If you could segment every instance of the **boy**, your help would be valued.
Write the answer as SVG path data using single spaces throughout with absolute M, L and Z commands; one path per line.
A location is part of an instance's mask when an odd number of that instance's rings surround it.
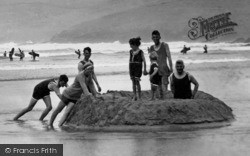
M 161 81 L 162 77 L 159 73 L 159 68 L 157 63 L 158 55 L 157 56 L 156 52 L 152 52 L 149 57 L 150 57 L 151 64 L 150 67 L 149 76 L 150 74 L 151 89 L 152 95 L 151 100 L 154 100 L 155 98 L 155 93 L 157 89 L 158 87 L 160 91 L 160 92 L 164 92 L 163 91 L 161 87 L 159 87 L 162 83 Z M 162 95 L 162 93 L 159 94 Z M 164 98 L 162 97 L 161 97 L 159 98 Z
M 57 96 L 58 96 L 61 100 L 62 96 L 60 93 L 60 92 L 59 88 L 62 87 L 66 86 L 67 88 L 68 77 L 65 75 L 60 75 L 60 77 L 56 79 L 52 78 L 53 79 L 48 79 L 41 82 L 35 86 L 32 97 L 28 106 L 15 116 L 14 120 L 17 120 L 22 116 L 33 109 L 33 108 L 36 104 L 38 100 L 43 99 L 44 102 L 46 106 L 46 108 L 42 114 L 39 120 L 43 120 L 52 108 L 51 100 L 50 96 L 50 92 L 53 91 L 55 92 Z

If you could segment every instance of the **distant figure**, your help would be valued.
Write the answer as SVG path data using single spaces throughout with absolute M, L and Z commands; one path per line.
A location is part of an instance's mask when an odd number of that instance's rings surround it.
M 176 66 L 176 72 L 172 73 L 170 77 L 171 85 L 171 90 L 174 96 L 174 98 L 179 99 L 193 99 L 198 90 L 199 85 L 195 78 L 190 74 L 188 72 L 184 71 L 185 65 L 184 67 L 184 62 L 181 60 L 177 60 L 176 63 L 175 68 Z M 191 88 L 191 84 L 192 82 L 195 86 L 193 92 L 192 92 Z
M 92 65 L 94 67 L 94 62 L 90 59 L 91 55 L 91 51 L 92 51 L 90 47 L 85 47 L 83 50 L 84 59 L 78 63 L 78 73 L 79 73 L 86 69 L 87 66 Z M 94 71 L 94 68 L 92 72 L 91 75 L 86 77 L 86 84 L 90 86 L 88 86 L 89 92 L 91 92 L 95 97 L 95 95 L 97 92 L 93 84 L 93 79 L 98 89 L 98 92 L 101 92 L 101 88 L 98 82 L 96 75 Z M 89 87 L 92 86 L 94 87 Z
M 19 49 L 19 53 L 15 53 L 15 57 L 16 56 L 20 57 L 20 61 L 22 61 L 25 56 L 24 52 L 19 48 L 17 49 Z
M 78 59 L 80 59 L 81 55 L 81 51 L 79 49 L 76 51 L 74 52 L 78 55 Z
M 25 56 L 24 51 L 22 51 L 19 47 L 20 57 L 20 61 L 22 61 Z
M 158 86 L 160 86 L 162 82 L 161 81 L 162 76 L 159 73 L 159 68 L 157 62 L 158 55 L 155 53 L 150 53 L 150 55 L 149 55 L 151 63 L 150 68 L 149 74 L 150 78 L 151 88 L 151 94 L 152 92 L 151 100 L 154 100 L 155 98 L 155 93 L 158 87 L 158 89 L 162 88 Z M 162 92 L 162 90 L 158 90 L 161 92 Z
M 157 62 L 158 63 L 159 71 L 159 72 L 162 77 L 162 85 L 158 87 L 163 87 L 164 85 L 164 91 L 167 91 L 168 89 L 169 80 L 168 79 L 170 75 L 173 71 L 172 64 L 172 60 L 171 55 L 168 44 L 160 41 L 161 37 L 159 32 L 158 30 L 154 30 L 152 33 L 152 39 L 154 43 L 149 49 L 148 47 L 148 51 L 149 53 L 154 52 L 156 52 L 158 56 Z M 164 98 L 164 95 L 162 91 L 161 97 L 162 98 Z M 162 90 L 162 88 L 160 89 Z
M 129 41 L 129 42 L 131 49 L 129 52 L 130 54 L 129 65 L 129 69 L 130 77 L 132 81 L 133 91 L 134 95 L 133 100 L 137 100 L 137 93 L 136 93 L 138 90 L 138 96 L 140 100 L 141 98 L 141 92 L 140 79 L 142 75 L 142 68 L 144 69 L 143 74 L 145 75 L 147 74 L 146 67 L 146 63 L 144 55 L 144 53 L 139 47 L 141 44 L 140 40 L 142 39 L 139 37 L 136 38 L 131 38 Z
M 89 96 L 91 95 L 87 88 L 88 84 L 86 84 L 86 77 L 90 76 L 92 74 L 93 70 L 93 66 L 90 64 L 88 65 L 84 71 L 79 72 L 77 76 L 75 78 L 73 84 L 68 87 L 63 91 L 61 100 L 59 103 L 57 107 L 52 114 L 50 119 L 49 124 L 52 128 L 53 127 L 53 123 L 58 114 L 62 111 L 65 106 L 67 106 L 66 110 L 59 123 L 59 126 L 62 126 L 68 117 L 69 114 L 73 107 L 76 103 L 77 101 L 82 95 Z
M 5 57 L 7 57 L 7 52 L 5 51 L 3 55 Z
M 33 50 L 32 51 L 28 53 L 32 56 L 33 60 L 34 62 L 37 56 L 38 58 L 39 56 L 39 54 L 37 53 Z
M 9 53 L 10 62 L 11 61 L 13 61 L 14 50 L 15 50 L 13 47 Z
M 188 47 L 187 48 L 184 44 L 183 50 L 182 48 L 181 53 L 186 54 L 187 54 L 187 50 L 188 51 L 192 48 Z
M 33 109 L 33 108 L 36 104 L 38 100 L 43 99 L 44 102 L 46 106 L 46 108 L 43 112 L 39 120 L 41 120 L 42 121 L 50 111 L 52 108 L 51 100 L 50 96 L 50 92 L 53 91 L 55 92 L 57 96 L 58 96 L 61 100 L 62 96 L 59 89 L 61 87 L 67 86 L 68 78 L 66 75 L 61 75 L 59 76 L 61 77 L 53 79 L 55 78 L 45 80 L 36 85 L 34 89 L 32 97 L 28 106 L 15 116 L 14 120 L 17 120 L 22 116 Z
M 207 45 L 206 45 L 202 48 L 204 48 L 204 53 L 208 53 L 207 49 Z

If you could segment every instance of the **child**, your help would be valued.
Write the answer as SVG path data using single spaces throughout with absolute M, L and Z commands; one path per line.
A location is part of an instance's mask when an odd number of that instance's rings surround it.
M 142 75 L 142 61 L 144 65 L 144 75 L 148 74 L 147 73 L 146 68 L 146 63 L 143 51 L 140 49 L 139 48 L 139 47 L 141 43 L 140 40 L 142 39 L 139 37 L 136 38 L 131 38 L 129 41 L 130 46 L 131 48 L 130 52 L 129 67 L 130 79 L 131 77 L 133 87 L 133 91 L 134 95 L 133 100 L 137 101 L 137 97 L 136 90 L 138 90 L 139 98 L 140 100 L 141 98 L 141 93 L 140 78 Z
M 149 57 L 150 57 L 151 64 L 150 67 L 149 76 L 150 74 L 151 89 L 152 95 L 151 100 L 154 100 L 155 99 L 155 95 L 156 89 L 159 88 L 157 87 L 161 85 L 161 78 L 162 78 L 158 71 L 159 70 L 157 62 L 158 54 L 157 56 L 156 52 L 152 52 Z M 160 86 L 159 90 L 161 88 Z
M 38 101 L 38 100 L 43 99 L 44 103 L 46 104 L 46 108 L 43 112 L 39 120 L 41 120 L 42 121 L 50 111 L 52 108 L 51 100 L 50 96 L 50 92 L 54 91 L 61 100 L 62 96 L 59 89 L 61 87 L 67 87 L 68 78 L 67 75 L 61 75 L 59 76 L 61 77 L 53 79 L 55 78 L 45 80 L 36 85 L 34 88 L 33 94 L 31 99 L 29 105 L 25 108 L 19 113 L 15 116 L 14 120 L 17 120 L 22 116 L 28 112 L 32 110 Z

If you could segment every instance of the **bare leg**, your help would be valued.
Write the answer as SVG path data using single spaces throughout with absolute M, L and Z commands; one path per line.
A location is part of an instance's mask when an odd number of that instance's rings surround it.
M 28 107 L 24 108 L 21 112 L 16 115 L 13 120 L 17 120 L 22 116 L 33 109 L 33 108 L 37 102 L 39 100 L 37 100 L 33 98 L 31 98 L 30 102 Z
M 41 115 L 39 120 L 41 120 L 41 122 L 52 109 L 51 99 L 50 96 L 45 96 L 44 98 L 43 96 L 43 100 L 46 106 L 46 108 Z
M 164 99 L 163 86 L 164 85 L 160 85 L 158 86 L 159 88 L 159 93 L 160 99 Z
M 156 89 L 157 87 L 151 84 L 151 91 L 152 95 L 151 96 L 151 100 L 154 100 L 155 99 L 155 95 Z
M 65 106 L 65 104 L 61 101 L 60 101 L 57 107 L 53 113 L 52 113 L 49 123 L 50 126 L 53 127 L 53 123 L 55 119 L 59 112 L 60 113 L 62 111 Z
M 74 105 L 74 103 L 70 102 L 67 106 L 67 107 L 60 121 L 59 122 L 58 126 L 62 126 L 66 120 L 68 116 Z
M 138 91 L 139 99 L 141 99 L 141 88 L 139 80 L 136 80 L 136 84 Z
M 134 96 L 133 99 L 135 102 L 137 99 L 136 88 L 136 84 L 135 79 L 132 79 L 133 89 Z

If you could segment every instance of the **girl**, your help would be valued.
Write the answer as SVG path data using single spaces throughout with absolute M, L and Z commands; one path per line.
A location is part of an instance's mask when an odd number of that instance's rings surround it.
M 138 89 L 139 99 L 141 99 L 141 93 L 140 78 L 142 75 L 142 61 L 144 65 L 144 75 L 147 75 L 146 67 L 146 63 L 143 51 L 140 49 L 139 48 L 139 47 L 141 43 L 140 40 L 142 39 L 139 37 L 135 38 L 131 38 L 129 41 L 130 46 L 131 48 L 130 52 L 129 67 L 130 79 L 131 77 L 133 87 L 133 91 L 134 95 L 133 100 L 137 100 L 137 96 L 136 92 Z

